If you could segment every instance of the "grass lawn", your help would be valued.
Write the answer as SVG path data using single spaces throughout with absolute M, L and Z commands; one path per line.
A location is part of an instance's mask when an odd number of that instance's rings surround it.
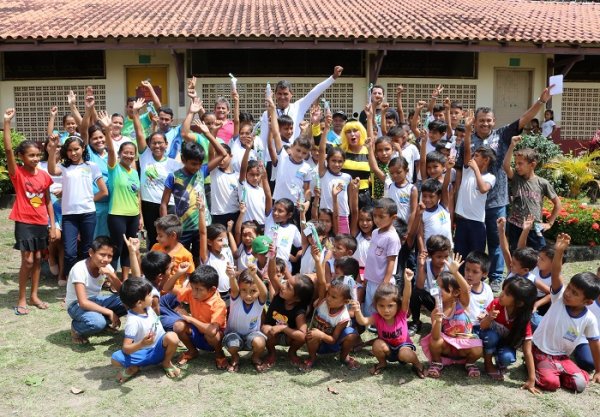
M 468 380 L 464 370 L 457 366 L 445 369 L 441 379 L 416 379 L 407 366 L 390 365 L 381 376 L 371 376 L 367 371 L 375 362 L 368 349 L 356 354 L 363 368 L 351 373 L 333 356 L 323 356 L 312 373 L 302 374 L 286 362 L 284 352 L 279 352 L 277 365 L 265 374 L 257 375 L 250 364 L 249 357 L 242 357 L 242 366 L 239 374 L 228 374 L 216 370 L 212 354 L 203 354 L 191 364 L 179 381 L 166 379 L 160 367 L 144 369 L 140 375 L 120 386 L 115 380 L 116 370 L 110 366 L 110 356 L 122 344 L 122 335 L 105 334 L 91 338 L 91 345 L 81 347 L 70 344 L 70 319 L 60 303 L 65 293 L 52 278 L 42 278 L 40 297 L 51 304 L 49 310 L 41 311 L 34 308 L 28 316 L 15 316 L 12 309 L 17 297 L 17 276 L 20 260 L 18 251 L 13 250 L 13 223 L 7 220 L 8 211 L 3 209 L 0 213 L 0 304 L 0 371 L 0 416 L 85 416 L 124 415 L 131 416 L 266 415 L 287 416 L 369 415 L 452 416 L 591 416 L 600 414 L 600 384 L 590 387 L 581 396 L 562 391 L 534 396 L 520 389 L 525 376 L 525 368 L 521 359 L 511 367 L 504 383 L 496 383 L 484 376 L 477 380 Z M 566 277 L 584 270 L 595 271 L 599 261 L 565 264 Z M 85 391 L 76 395 L 71 392 L 72 387 Z

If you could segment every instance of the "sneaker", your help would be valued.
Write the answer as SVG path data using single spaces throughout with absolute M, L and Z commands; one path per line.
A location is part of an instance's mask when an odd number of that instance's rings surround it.
M 377 334 L 378 333 L 377 328 L 371 325 L 367 327 L 367 329 L 369 332 Z
M 494 293 L 498 293 L 501 292 L 502 288 L 502 282 L 504 282 L 500 279 L 497 279 L 490 282 L 490 286 L 492 290 Z
M 421 331 L 422 323 L 420 322 L 412 322 L 408 327 L 408 332 L 410 337 L 414 337 L 415 335 Z

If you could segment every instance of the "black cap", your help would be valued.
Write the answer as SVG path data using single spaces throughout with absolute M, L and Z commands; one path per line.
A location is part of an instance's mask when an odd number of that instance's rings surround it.
M 332 114 L 332 117 L 340 116 L 345 120 L 347 120 L 347 115 L 342 111 L 337 111 Z

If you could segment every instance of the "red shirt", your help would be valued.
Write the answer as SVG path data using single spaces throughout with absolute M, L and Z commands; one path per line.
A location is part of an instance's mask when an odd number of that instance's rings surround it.
M 49 217 L 47 209 L 46 193 L 53 181 L 50 176 L 46 171 L 40 169 L 34 174 L 30 173 L 24 167 L 19 166 L 14 175 L 9 176 L 14 186 L 16 196 L 15 203 L 11 211 L 9 218 L 22 223 L 40 225 L 48 225 L 48 219 Z
M 501 306 L 497 297 L 487 306 L 487 311 L 490 312 L 493 310 L 498 310 L 499 314 L 493 322 L 492 325 L 494 329 L 503 337 L 508 335 L 513 324 L 513 320 L 509 320 L 508 314 L 505 307 Z M 532 333 L 531 324 L 532 323 L 528 322 L 525 329 L 525 335 L 524 339 L 528 340 L 532 339 Z

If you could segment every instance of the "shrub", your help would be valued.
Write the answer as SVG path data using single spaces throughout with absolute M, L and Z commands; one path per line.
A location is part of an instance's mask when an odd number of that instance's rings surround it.
M 551 170 L 552 177 L 557 178 L 563 178 L 567 183 L 569 187 L 569 197 L 575 197 L 579 196 L 583 188 L 592 181 L 600 176 L 600 164 L 598 160 L 600 157 L 600 149 L 591 153 L 587 153 L 577 156 L 571 154 L 555 157 L 544 166 Z
M 600 244 L 600 208 L 588 205 L 577 200 L 563 198 L 562 200 L 562 208 L 558 215 L 552 228 L 545 232 L 545 237 L 555 240 L 558 233 L 566 233 L 570 235 L 572 244 L 577 245 L 584 245 L 595 246 Z M 544 220 L 551 215 L 552 203 L 546 199 L 544 204 L 543 213 Z
M 5 175 L 0 175 L 0 195 L 14 193 L 14 189 L 6 171 Z M 0 166 L 7 167 L 7 162 L 4 144 L 3 136 L 3 132 L 4 131 L 0 130 Z M 11 139 L 13 151 L 19 144 L 19 143 L 25 140 L 25 136 L 21 133 L 15 131 L 11 131 Z
M 558 145 L 551 140 L 539 134 L 533 134 L 529 135 L 522 135 L 522 139 L 516 149 L 521 149 L 528 148 L 536 150 L 540 158 L 535 171 L 537 175 L 546 179 L 551 183 L 557 193 L 561 196 L 567 196 L 569 192 L 569 188 L 563 176 L 554 176 L 552 170 L 547 168 L 546 165 L 549 161 L 562 155 L 562 151 Z

